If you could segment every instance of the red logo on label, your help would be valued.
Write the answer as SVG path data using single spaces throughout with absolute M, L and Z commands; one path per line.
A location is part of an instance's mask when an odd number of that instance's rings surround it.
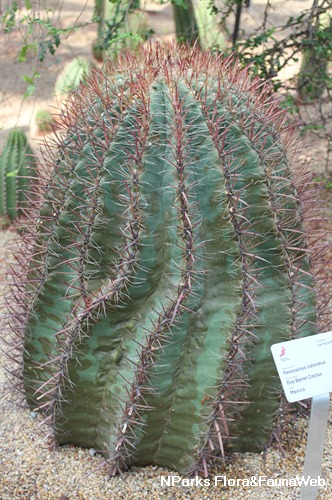
M 280 353 L 280 358 L 286 355 L 286 349 L 283 347 L 285 346 L 283 346 Z

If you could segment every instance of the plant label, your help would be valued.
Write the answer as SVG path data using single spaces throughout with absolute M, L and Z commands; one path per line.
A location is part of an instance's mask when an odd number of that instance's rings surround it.
M 271 350 L 284 391 L 286 397 L 289 402 L 293 402 L 314 397 L 332 392 L 332 331 L 327 332 L 306 337 L 275 344 L 271 346 Z

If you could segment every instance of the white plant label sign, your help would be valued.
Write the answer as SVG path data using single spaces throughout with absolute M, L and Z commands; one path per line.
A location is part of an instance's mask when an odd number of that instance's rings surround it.
M 332 392 L 332 331 L 298 339 L 282 342 L 271 346 L 271 350 L 286 397 L 289 402 L 293 402 L 314 397 Z

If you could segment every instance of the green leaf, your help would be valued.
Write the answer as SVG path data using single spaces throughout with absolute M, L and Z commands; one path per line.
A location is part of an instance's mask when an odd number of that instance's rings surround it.
M 34 72 L 34 74 L 30 77 L 26 75 L 23 76 L 23 80 L 29 84 L 26 91 L 23 95 L 23 99 L 27 99 L 26 98 L 31 96 L 34 93 L 36 85 L 35 84 L 35 80 L 40 77 L 40 73 L 36 72 Z
M 17 12 L 18 8 L 18 4 L 15 0 L 7 11 L 6 9 L 0 18 L 2 23 L 3 23 L 4 28 L 4 33 L 10 33 L 15 26 L 15 13 Z
M 33 83 L 33 77 L 29 77 L 26 75 L 24 75 L 23 78 L 24 81 L 31 84 Z
M 26 56 L 30 46 L 28 45 L 23 45 L 21 49 L 19 54 L 18 61 L 21 62 L 25 62 L 26 60 Z

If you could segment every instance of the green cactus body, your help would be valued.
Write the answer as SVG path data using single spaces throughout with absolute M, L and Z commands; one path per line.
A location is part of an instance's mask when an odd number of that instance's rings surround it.
M 26 194 L 28 190 L 31 176 L 34 176 L 36 161 L 32 150 L 28 142 L 26 134 L 20 130 L 13 130 L 10 133 L 0 158 L 0 216 L 6 216 L 13 221 L 18 216 L 24 207 L 26 201 Z
M 55 96 L 62 96 L 71 92 L 78 86 L 80 82 L 84 80 L 91 72 L 92 66 L 93 68 L 93 63 L 87 58 L 79 56 L 75 58 L 62 70 L 57 79 L 55 83 L 54 92 Z
M 29 404 L 44 411 L 53 443 L 70 443 L 98 449 L 106 455 L 111 474 L 129 465 L 159 464 L 186 474 L 200 470 L 207 474 L 208 458 L 232 450 L 262 450 L 271 433 L 281 402 L 280 386 L 270 351 L 271 344 L 316 332 L 315 298 L 299 196 L 290 167 L 294 161 L 289 130 L 285 124 L 283 113 L 266 88 L 227 60 L 195 50 L 156 47 L 122 59 L 118 69 L 112 66 L 88 79 L 70 104 L 67 137 L 59 142 L 58 159 L 49 179 L 35 229 L 35 246 L 31 252 L 24 295 L 25 323 L 23 383 Z

